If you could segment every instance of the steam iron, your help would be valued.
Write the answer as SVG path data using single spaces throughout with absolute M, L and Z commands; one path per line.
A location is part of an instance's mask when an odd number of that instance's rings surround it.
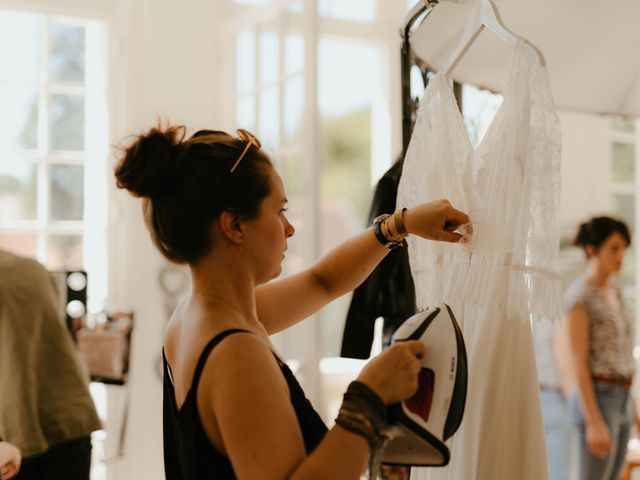
M 450 452 L 445 442 L 456 432 L 461 423 L 465 407 L 467 390 L 467 356 L 462 333 L 450 307 L 444 303 L 441 307 L 427 309 L 409 318 L 397 329 L 392 338 L 392 343 L 410 340 L 420 340 L 425 346 L 425 354 L 421 361 L 418 390 L 414 396 L 402 402 L 389 406 L 387 415 L 389 428 L 386 433 L 389 439 L 381 453 L 381 462 L 387 465 L 444 466 L 448 464 L 450 459 Z

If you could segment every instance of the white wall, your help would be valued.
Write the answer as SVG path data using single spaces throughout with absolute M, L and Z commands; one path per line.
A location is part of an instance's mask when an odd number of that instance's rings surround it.
M 184 0 L 180 2 L 165 0 L 115 0 L 111 35 L 112 41 L 111 104 L 112 108 L 111 139 L 114 144 L 131 134 L 140 133 L 152 126 L 158 117 L 184 124 L 190 129 L 215 128 L 220 124 L 219 115 L 218 74 L 219 16 L 215 10 L 217 2 L 210 0 Z M 109 286 L 109 302 L 133 306 L 137 319 L 133 338 L 131 384 L 132 399 L 125 448 L 125 458 L 108 466 L 109 478 L 142 480 L 163 478 L 162 443 L 162 387 L 158 373 L 163 331 L 167 316 L 158 281 L 158 273 L 165 263 L 152 245 L 142 221 L 140 201 L 115 188 L 110 181 Z M 116 421 L 110 423 L 107 457 L 113 455 L 119 427 L 120 396 L 111 395 L 110 411 Z
M 610 118 L 602 116 L 562 112 L 560 116 L 562 131 L 562 154 L 561 173 L 562 177 L 561 192 L 561 224 L 566 235 L 572 235 L 578 223 L 595 214 L 606 213 L 611 209 L 610 176 L 611 150 L 610 129 Z

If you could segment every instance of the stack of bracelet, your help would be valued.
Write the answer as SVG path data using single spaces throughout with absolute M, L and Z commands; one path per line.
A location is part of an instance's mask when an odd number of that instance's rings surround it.
M 407 209 L 403 208 L 395 211 L 393 215 L 387 214 L 382 214 L 374 219 L 374 232 L 376 237 L 381 244 L 387 248 L 392 249 L 405 245 L 404 239 L 408 236 L 404 221 L 404 216 Z M 393 222 L 389 221 L 393 218 Z M 391 223 L 393 223 L 393 227 L 392 229 Z
M 346 392 L 344 395 L 343 402 L 336 420 L 336 424 L 351 432 L 362 436 L 367 440 L 373 452 L 378 444 L 379 439 L 386 425 L 386 408 L 384 403 L 377 393 L 363 383 L 356 380 L 350 383 Z

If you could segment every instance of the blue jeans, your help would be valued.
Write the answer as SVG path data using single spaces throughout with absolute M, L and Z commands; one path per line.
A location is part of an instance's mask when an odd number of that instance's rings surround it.
M 577 428 L 579 459 L 578 471 L 580 480 L 617 480 L 624 463 L 633 419 L 632 407 L 630 400 L 630 391 L 620 386 L 605 383 L 595 382 L 594 387 L 597 402 L 603 417 L 611 432 L 612 438 L 612 447 L 608 455 L 602 458 L 593 455 L 587 450 L 586 443 L 585 422 L 576 392 L 572 397 L 571 402 L 572 416 Z
M 543 389 L 541 392 L 541 403 L 544 421 L 547 455 L 549 470 L 549 480 L 569 480 L 572 461 L 572 446 L 573 426 L 570 415 L 569 402 L 565 400 L 560 390 L 552 389 Z

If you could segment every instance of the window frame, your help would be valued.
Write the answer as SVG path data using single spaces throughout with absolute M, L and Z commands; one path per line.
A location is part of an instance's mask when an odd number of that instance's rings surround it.
M 0 221 L 0 230 L 6 233 L 31 234 L 36 236 L 36 258 L 46 266 L 55 270 L 64 269 L 66 265 L 49 265 L 49 249 L 53 236 L 66 235 L 81 237 L 83 253 L 82 265 L 68 265 L 73 268 L 82 268 L 88 271 L 92 287 L 89 302 L 89 311 L 95 311 L 102 307 L 108 292 L 108 281 L 106 232 L 108 216 L 107 203 L 106 168 L 109 164 L 109 136 L 111 128 L 111 59 L 108 54 L 111 49 L 111 28 L 113 13 L 106 2 L 96 1 L 81 5 L 74 2 L 57 2 L 0 0 L 0 11 L 30 14 L 41 17 L 43 24 L 40 52 L 41 78 L 36 82 L 11 82 L 12 86 L 29 87 L 37 96 L 38 108 L 37 149 L 12 148 L 1 153 L 36 163 L 36 218 L 27 220 Z M 77 25 L 85 28 L 85 76 L 81 82 L 58 81 L 51 78 L 50 56 L 51 46 L 50 28 L 52 24 Z M 84 146 L 80 151 L 51 150 L 50 146 L 52 121 L 49 115 L 54 96 L 60 94 L 83 95 Z M 52 219 L 51 198 L 52 167 L 60 165 L 83 167 L 83 212 L 81 220 L 56 220 Z M 91 52 L 99 52 L 100 59 L 91 58 Z M 0 88 L 9 82 L 0 81 Z
M 283 157 L 298 154 L 303 156 L 302 181 L 305 187 L 303 228 L 299 228 L 297 235 L 305 246 L 302 263 L 307 266 L 320 256 L 321 207 L 320 178 L 322 172 L 319 135 L 320 115 L 318 103 L 318 52 L 320 41 L 327 38 L 371 44 L 380 50 L 381 72 L 387 72 L 387 78 L 382 81 L 380 99 L 372 107 L 379 117 L 386 117 L 381 121 L 372 118 L 372 129 L 384 128 L 389 130 L 388 140 L 372 135 L 371 186 L 375 184 L 392 163 L 395 152 L 401 152 L 401 106 L 399 70 L 392 67 L 400 64 L 400 37 L 390 18 L 395 17 L 399 26 L 406 13 L 405 5 L 377 0 L 375 20 L 369 23 L 327 17 L 318 15 L 318 0 L 273 0 L 259 6 L 234 4 L 233 0 L 226 0 L 228 29 L 225 35 L 227 56 L 225 87 L 230 94 L 225 109 L 227 125 L 235 125 L 236 101 L 241 96 L 254 95 L 255 120 L 260 121 L 259 93 L 268 85 L 260 85 L 259 60 L 255 64 L 255 89 L 238 94 L 235 89 L 236 56 L 235 51 L 236 33 L 241 30 L 254 30 L 254 50 L 258 56 L 260 29 L 253 26 L 271 23 L 280 37 L 279 77 L 277 82 L 280 98 L 279 147 L 276 152 L 271 152 L 278 167 Z M 324 394 L 323 365 L 329 358 L 323 358 L 321 343 L 324 316 L 321 312 L 312 318 L 306 320 L 289 333 L 291 337 L 273 338 L 278 349 L 293 341 L 304 343 L 303 356 L 291 362 L 309 397 L 323 411 Z M 301 122 L 303 135 L 300 143 L 283 145 L 284 128 L 283 121 L 284 114 L 283 97 L 285 83 L 297 75 L 303 75 L 305 104 Z M 303 71 L 287 74 L 284 69 L 284 33 L 299 33 L 303 37 L 305 54 Z M 303 11 L 296 14 L 287 10 L 297 3 L 303 3 Z M 256 133 L 259 134 L 259 123 L 255 124 Z
M 640 192 L 640 152 L 638 151 L 640 147 L 640 119 L 633 120 L 634 132 L 627 132 L 616 129 L 612 118 L 609 123 L 609 132 L 610 156 L 609 163 L 610 167 L 609 189 L 612 206 L 613 208 L 613 199 L 614 195 L 628 196 L 633 198 L 634 208 L 634 216 L 636 229 L 640 228 L 640 199 L 637 192 Z M 621 144 L 633 146 L 635 154 L 634 165 L 634 182 L 630 183 L 614 182 L 613 177 L 614 155 L 614 144 Z M 640 306 L 637 302 L 640 294 L 640 283 L 637 278 L 640 271 L 640 257 L 636 252 L 635 259 L 633 277 L 634 277 L 633 283 L 622 285 L 624 298 L 633 298 L 637 300 L 634 306 L 635 314 L 635 324 L 640 325 Z M 635 231 L 632 231 L 632 248 L 637 252 L 635 245 L 640 237 Z M 613 214 L 618 216 L 618 213 L 612 209 Z M 636 336 L 636 345 L 638 342 L 637 338 L 640 332 Z

